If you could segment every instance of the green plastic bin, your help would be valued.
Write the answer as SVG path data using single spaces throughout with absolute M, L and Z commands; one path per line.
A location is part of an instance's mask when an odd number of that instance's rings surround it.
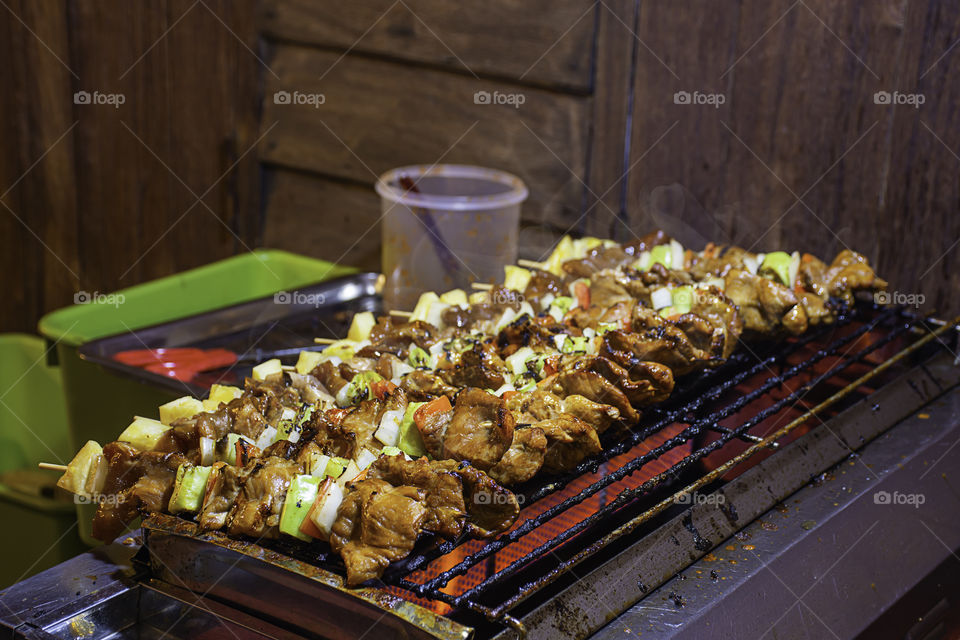
M 73 451 L 92 439 L 102 444 L 114 440 L 136 415 L 156 417 L 158 406 L 176 397 L 169 391 L 111 374 L 95 364 L 82 360 L 76 351 L 79 346 L 92 340 L 190 316 L 267 296 L 279 291 L 292 290 L 325 280 L 355 273 L 357 269 L 277 250 L 261 249 L 167 277 L 131 287 L 107 296 L 98 296 L 89 304 L 78 304 L 49 313 L 39 321 L 39 332 L 55 345 L 66 397 L 70 442 Z M 89 533 L 90 505 L 80 505 L 80 527 L 84 539 L 92 542 Z
M 37 462 L 67 463 L 72 455 L 59 368 L 47 366 L 44 341 L 40 337 L 21 334 L 1 334 L 0 339 L 0 520 L 8 525 L 0 529 L 0 545 L 7 551 L 0 566 L 0 586 L 6 586 L 65 560 L 85 549 L 78 533 L 74 502 L 67 493 L 55 491 L 56 474 L 37 470 Z

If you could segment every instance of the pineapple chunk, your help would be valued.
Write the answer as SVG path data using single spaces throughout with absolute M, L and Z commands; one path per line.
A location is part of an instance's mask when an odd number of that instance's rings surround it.
M 323 352 L 311 351 L 301 351 L 298 358 L 295 368 L 297 373 L 301 375 L 307 375 L 319 364 L 324 360 Z
M 252 374 L 253 379 L 259 381 L 264 381 L 269 376 L 282 373 L 282 365 L 280 359 L 274 358 L 253 367 Z
M 214 384 L 211 388 L 207 399 L 213 400 L 219 403 L 221 402 L 226 403 L 242 395 L 242 390 L 239 388 L 234 386 Z
M 89 499 L 101 491 L 108 471 L 107 463 L 102 454 L 102 447 L 96 442 L 91 440 L 84 445 L 68 465 L 67 469 L 56 484 L 62 488 L 75 494 Z
M 522 293 L 526 288 L 533 274 L 526 269 L 512 265 L 505 265 L 504 269 L 505 273 L 504 283 L 504 287 L 517 291 Z
M 189 418 L 203 411 L 203 405 L 201 401 L 188 395 L 180 398 L 173 400 L 159 407 L 159 414 L 161 423 L 165 425 L 171 425 L 173 421 L 182 418 Z
M 434 302 L 438 302 L 439 298 L 435 292 L 425 292 L 420 297 L 411 315 L 411 321 L 420 320 L 426 320 L 431 307 Z
M 373 327 L 375 326 L 376 320 L 372 312 L 367 311 L 355 314 L 352 321 L 351 326 L 348 332 L 348 339 L 353 341 L 360 342 L 367 340 Z
M 131 424 L 122 432 L 118 438 L 119 441 L 127 442 L 139 450 L 146 451 L 152 450 L 158 441 L 171 427 L 165 425 L 159 421 L 147 418 L 137 416 Z
M 455 289 L 445 293 L 440 296 L 440 301 L 446 304 L 453 306 L 468 305 L 468 299 L 465 291 L 461 289 Z
M 485 291 L 477 291 L 471 293 L 468 298 L 469 304 L 478 304 L 483 303 L 488 301 L 488 293 Z

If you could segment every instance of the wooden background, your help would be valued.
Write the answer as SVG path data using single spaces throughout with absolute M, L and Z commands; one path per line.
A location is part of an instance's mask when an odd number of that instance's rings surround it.
M 926 0 L 831 2 L 824 0 L 769 1 L 489 0 L 483 3 L 407 0 L 336 3 L 326 0 L 197 1 L 9 0 L 0 10 L 0 204 L 0 266 L 8 284 L 0 330 L 33 330 L 41 313 L 71 303 L 76 291 L 111 291 L 261 246 L 277 247 L 376 270 L 379 263 L 379 202 L 371 187 L 377 174 L 404 163 L 463 162 L 504 168 L 523 177 L 532 193 L 523 210 L 521 253 L 538 259 L 564 231 L 626 238 L 662 225 L 689 244 L 715 239 L 735 241 L 758 250 L 785 246 L 829 256 L 846 246 L 865 252 L 901 294 L 925 294 L 923 310 L 960 312 L 960 210 L 960 77 L 955 71 L 960 50 L 960 5 Z M 74 104 L 76 91 L 123 94 L 121 106 Z M 521 106 L 477 104 L 477 91 L 523 96 Z M 924 104 L 876 104 L 877 91 L 920 94 Z M 276 103 L 277 92 L 323 95 L 323 105 Z M 714 104 L 676 104 L 676 92 L 713 96 Z

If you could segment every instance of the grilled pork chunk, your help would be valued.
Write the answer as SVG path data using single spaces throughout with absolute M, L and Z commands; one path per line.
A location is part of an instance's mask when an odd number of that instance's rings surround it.
M 451 538 L 463 533 L 483 537 L 493 536 L 511 527 L 519 512 L 519 505 L 514 495 L 477 469 L 467 464 L 450 461 L 405 460 L 402 456 L 383 456 L 373 463 L 362 481 L 349 484 L 332 530 L 330 545 L 343 559 L 347 569 L 347 584 L 353 586 L 380 577 L 390 562 L 409 555 L 421 531 L 432 531 Z
M 165 510 L 173 489 L 177 468 L 189 460 L 180 452 L 142 452 L 125 442 L 112 442 L 103 447 L 103 452 L 108 464 L 108 471 L 102 494 L 110 498 L 100 501 L 93 521 L 92 534 L 96 539 L 108 542 L 115 538 L 142 513 L 146 513 Z
M 347 582 L 352 587 L 372 579 L 380 577 L 391 562 L 407 556 L 412 550 L 421 531 L 427 510 L 423 503 L 424 491 L 411 486 L 396 487 L 381 479 L 369 478 L 351 486 L 339 508 L 338 517 L 333 526 L 330 541 L 332 549 L 343 558 L 347 571 Z
M 489 469 L 497 463 L 511 445 L 515 423 L 512 413 L 508 410 L 505 401 L 492 394 L 476 388 L 466 388 L 458 394 L 452 411 L 434 413 L 427 417 L 421 433 L 426 448 L 435 458 L 469 462 L 476 467 L 484 470 Z
M 302 472 L 302 467 L 298 463 L 274 456 L 263 459 L 255 459 L 249 463 L 252 467 L 244 480 L 234 505 L 226 519 L 227 533 L 232 536 L 244 535 L 256 538 L 279 538 L 279 523 L 282 506 L 292 478 Z
M 511 446 L 499 461 L 488 472 L 491 478 L 503 485 L 515 485 L 531 479 L 539 472 L 544 463 L 548 442 L 543 430 L 538 427 L 515 428 Z

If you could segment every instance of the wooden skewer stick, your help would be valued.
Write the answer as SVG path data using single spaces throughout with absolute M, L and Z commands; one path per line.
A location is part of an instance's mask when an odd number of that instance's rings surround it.
M 57 471 L 62 472 L 66 472 L 68 467 L 66 465 L 42 462 L 37 465 L 41 469 Z
M 396 310 L 390 310 L 389 315 L 398 317 L 409 318 L 413 316 L 412 312 Z
M 517 262 L 518 265 L 522 267 L 529 268 L 544 270 L 546 265 L 541 262 L 537 262 L 523 259 L 519 259 Z
M 471 284 L 472 288 L 479 291 L 487 291 L 492 290 L 494 285 L 486 283 L 475 282 Z
M 339 340 L 331 338 L 326 338 L 314 337 L 314 344 L 322 344 L 329 345 L 334 343 Z

